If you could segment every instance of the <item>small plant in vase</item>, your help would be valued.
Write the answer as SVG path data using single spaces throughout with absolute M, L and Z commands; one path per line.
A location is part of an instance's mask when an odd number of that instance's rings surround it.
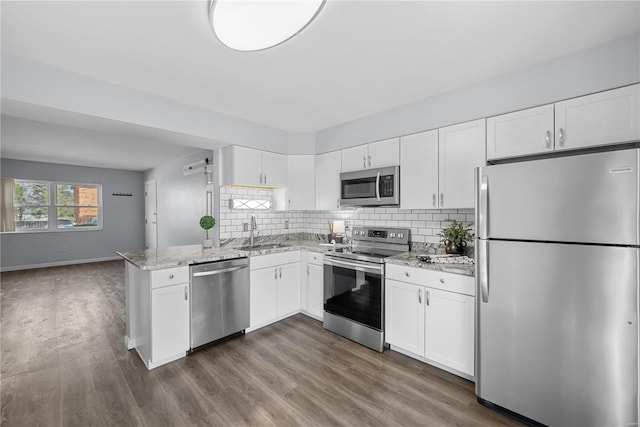
M 467 244 L 467 240 L 473 239 L 473 233 L 471 233 L 471 227 L 467 226 L 460 222 L 453 220 L 450 225 L 445 228 L 439 233 L 445 246 L 445 252 L 448 254 L 457 254 L 462 255 Z
M 203 248 L 211 248 L 213 245 L 213 240 L 209 238 L 208 231 L 215 226 L 215 220 L 211 215 L 206 215 L 201 217 L 199 222 L 200 226 L 204 229 L 206 234 L 206 238 L 204 239 L 202 244 Z

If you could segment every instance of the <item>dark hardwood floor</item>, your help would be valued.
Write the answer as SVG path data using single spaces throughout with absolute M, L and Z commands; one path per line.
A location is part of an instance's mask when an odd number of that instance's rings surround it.
M 124 262 L 109 262 L 3 273 L 1 277 L 1 426 L 44 425 L 61 426 L 144 425 L 148 426 L 183 425 L 348 426 L 510 426 L 518 423 L 476 403 L 473 383 L 392 351 L 380 354 L 324 330 L 320 322 L 298 315 L 148 372 L 134 350 L 127 351 L 124 345 Z

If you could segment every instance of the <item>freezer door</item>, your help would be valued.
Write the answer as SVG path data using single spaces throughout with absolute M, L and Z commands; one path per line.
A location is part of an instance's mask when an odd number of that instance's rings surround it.
M 477 178 L 478 236 L 483 237 L 503 239 L 629 245 L 640 245 L 639 228 L 639 177 L 638 172 L 640 149 L 631 149 L 611 152 L 580 155 L 491 166 L 479 169 Z
M 490 241 L 486 253 L 488 260 L 488 283 L 486 299 L 477 298 L 476 394 L 483 399 L 549 426 L 623 426 L 638 425 L 638 269 L 640 249 L 547 243 Z

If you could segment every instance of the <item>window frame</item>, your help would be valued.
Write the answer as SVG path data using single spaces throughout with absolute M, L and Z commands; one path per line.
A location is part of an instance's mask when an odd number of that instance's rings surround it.
M 37 205 L 47 208 L 48 214 L 47 216 L 48 224 L 47 228 L 37 229 L 17 229 L 6 233 L 24 233 L 73 232 L 78 231 L 82 232 L 103 230 L 103 207 L 102 184 L 81 182 L 58 181 L 54 181 L 35 179 L 14 179 L 15 183 L 25 182 L 28 183 L 38 183 L 47 184 L 48 192 L 47 205 Z M 57 185 L 67 185 L 93 187 L 97 187 L 97 206 L 91 205 L 82 206 L 80 205 L 69 205 L 59 204 L 57 198 Z M 98 224 L 94 226 L 58 228 L 58 207 L 79 208 L 97 208 L 98 212 Z M 14 192 L 14 207 L 16 206 Z

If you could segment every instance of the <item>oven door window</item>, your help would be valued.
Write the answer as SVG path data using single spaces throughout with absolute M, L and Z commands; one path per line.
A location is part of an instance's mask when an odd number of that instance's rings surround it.
M 382 288 L 382 274 L 370 273 L 334 266 L 325 266 L 325 289 L 327 293 L 324 306 L 325 311 L 357 322 L 378 330 L 382 330 L 382 303 L 383 299 Z
M 341 182 L 342 186 L 341 192 L 342 199 L 349 199 L 372 198 L 376 198 L 376 176 L 371 177 L 345 180 Z

